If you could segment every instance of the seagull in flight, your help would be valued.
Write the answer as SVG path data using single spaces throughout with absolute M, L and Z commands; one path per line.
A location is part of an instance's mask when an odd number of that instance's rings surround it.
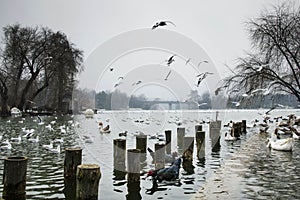
M 208 61 L 204 60 L 205 61 L 200 61 L 197 66 L 198 67 L 203 63 L 208 63 Z
M 199 77 L 197 84 L 197 86 L 198 88 L 200 84 L 207 76 L 208 75 L 214 74 L 210 72 L 204 72 L 206 73 L 202 73 L 196 76 Z
M 174 57 L 177 56 L 175 54 L 173 55 L 167 60 L 166 61 L 168 66 L 170 66 L 170 64 L 171 64 L 175 61 Z
M 190 62 L 192 58 L 188 58 L 186 61 L 185 65 L 186 65 Z
M 168 26 L 166 25 L 171 24 L 174 25 L 176 28 L 176 26 L 173 22 L 169 21 L 159 21 L 161 22 L 157 22 L 154 26 L 153 24 L 152 29 L 153 30 L 161 26 Z
M 120 83 L 116 83 L 114 86 L 114 88 L 118 87 L 121 83 L 122 85 L 122 82 L 118 82 Z
M 168 80 L 169 75 L 170 77 L 171 71 L 171 70 L 170 70 L 164 80 Z
M 132 84 L 132 86 L 137 85 L 138 85 L 143 82 L 140 80 Z

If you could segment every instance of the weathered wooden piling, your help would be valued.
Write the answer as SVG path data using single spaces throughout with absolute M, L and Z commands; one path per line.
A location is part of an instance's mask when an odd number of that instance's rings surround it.
M 195 125 L 195 133 L 198 131 L 202 131 L 203 130 L 202 125 Z
M 221 130 L 221 122 L 222 124 L 221 120 L 216 120 L 218 121 L 211 121 L 209 125 L 209 132 L 210 134 L 209 134 L 211 138 L 211 132 L 212 133 L 211 129 L 216 128 L 217 128 Z
M 247 128 L 246 124 L 246 120 L 242 120 L 242 133 L 246 133 L 247 132 L 246 129 Z
M 171 154 L 171 136 L 172 138 L 171 134 L 172 134 L 171 130 L 165 130 L 166 145 L 165 143 L 166 152 L 167 154 Z
M 205 159 L 205 131 L 199 131 L 197 132 L 196 133 L 196 138 L 197 154 L 198 160 L 200 160 L 200 161 Z
M 222 124 L 221 120 L 217 120 L 212 122 L 211 122 L 209 126 L 209 134 L 211 142 L 212 151 L 214 152 L 218 152 L 220 149 L 220 138 L 221 122 Z
M 233 124 L 233 132 L 234 130 L 233 134 L 234 132 L 234 137 L 239 138 L 241 134 L 241 124 L 238 122 L 234 123 Z
M 178 127 L 177 130 L 177 141 L 178 153 L 180 154 L 182 153 L 183 145 L 183 139 L 185 135 L 185 128 L 181 127 Z
M 140 149 L 128 149 L 127 152 L 127 183 L 138 182 L 140 182 Z
M 126 200 L 141 200 L 142 198 L 141 194 L 140 193 L 141 188 L 140 185 L 140 181 L 138 182 L 128 182 L 127 184 L 127 188 L 128 194 L 126 194 Z
M 192 151 L 193 153 L 194 147 L 194 137 L 186 137 L 188 136 L 184 137 L 184 148 L 183 149 L 184 151 L 188 149 Z
M 146 160 L 146 156 L 147 140 L 147 135 L 140 135 L 136 136 L 136 149 L 140 149 L 140 161 L 143 162 Z
M 220 150 L 221 145 L 220 144 L 220 129 L 218 128 L 212 128 L 210 129 L 211 133 L 210 131 L 210 136 L 211 142 L 212 152 L 219 152 Z
M 77 166 L 76 181 L 76 200 L 98 200 L 98 192 L 99 182 L 101 177 L 100 166 L 96 164 L 82 164 Z
M 164 168 L 165 164 L 165 144 L 160 143 L 156 143 L 155 146 L 155 169 L 159 169 Z
M 192 164 L 193 160 L 194 142 L 194 137 L 184 137 L 184 144 L 182 158 L 182 165 L 184 170 L 189 174 L 193 174 L 194 172 L 194 166 Z
M 126 140 L 124 139 L 115 139 L 113 140 L 114 148 L 114 153 L 113 151 L 114 157 L 114 169 L 121 171 L 125 171 L 126 163 L 125 165 L 126 151 Z
M 74 200 L 76 197 L 76 176 L 77 166 L 81 164 L 82 160 L 82 149 L 80 148 L 66 148 L 65 151 L 64 170 L 64 189 L 65 199 L 68 200 Z
M 27 164 L 28 158 L 23 156 L 14 156 L 10 157 L 4 159 L 3 183 L 4 184 L 2 197 L 6 200 L 25 200 L 26 198 L 26 180 Z

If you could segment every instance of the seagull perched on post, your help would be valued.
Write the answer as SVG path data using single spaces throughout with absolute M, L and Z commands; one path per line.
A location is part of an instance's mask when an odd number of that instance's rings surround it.
M 159 21 L 161 22 L 157 22 L 154 26 L 153 24 L 152 29 L 153 30 L 161 26 L 168 26 L 166 25 L 171 24 L 174 25 L 176 28 L 176 26 L 173 22 L 169 21 Z

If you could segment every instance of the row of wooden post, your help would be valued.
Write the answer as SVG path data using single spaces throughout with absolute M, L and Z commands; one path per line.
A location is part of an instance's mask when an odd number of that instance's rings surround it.
M 67 148 L 65 152 L 64 169 L 64 192 L 66 200 L 98 200 L 98 191 L 99 181 L 101 177 L 100 166 L 96 164 L 82 164 L 82 148 Z M 20 157 L 7 157 L 4 161 L 3 184 L 4 185 L 3 190 L 2 198 L 6 200 L 26 200 L 26 180 L 27 164 L 28 158 L 22 156 Z
M 100 166 L 93 164 L 81 164 L 82 160 L 82 148 L 67 148 L 65 152 L 64 171 L 64 182 L 65 186 L 64 191 L 66 199 L 98 199 L 98 189 L 99 181 L 101 177 Z M 126 150 L 126 139 L 117 139 L 113 140 L 114 154 L 114 174 L 116 179 L 124 180 L 127 173 L 128 191 L 128 195 L 135 195 L 139 194 L 140 186 L 139 187 L 140 175 L 140 164 L 146 161 L 147 135 L 141 135 L 136 137 L 136 149 L 127 149 L 127 171 L 125 166 Z M 4 166 L 3 185 L 4 183 L 3 194 L 3 198 L 8 200 L 13 199 L 26 199 L 26 194 L 25 190 L 26 184 L 27 157 L 9 157 L 5 159 Z M 165 168 L 165 153 L 171 154 L 171 139 L 172 135 L 171 130 L 165 130 L 165 136 L 166 140 L 165 144 L 157 143 L 155 145 L 155 169 Z M 189 150 L 192 156 L 193 155 L 194 137 L 185 137 L 185 128 L 179 127 L 177 129 L 177 145 L 178 153 L 181 154 Z M 202 125 L 195 125 L 195 134 L 197 150 L 197 157 L 200 161 L 205 159 L 205 131 L 202 130 Z M 212 143 L 212 151 L 218 151 L 220 148 L 220 135 L 221 121 L 218 120 L 210 123 L 209 130 Z M 240 123 L 235 123 L 234 127 L 236 135 L 242 132 L 246 132 L 246 120 L 244 120 Z M 192 158 L 187 161 L 191 162 Z M 129 191 L 133 189 L 134 187 L 134 191 Z M 185 161 L 183 158 L 183 164 Z

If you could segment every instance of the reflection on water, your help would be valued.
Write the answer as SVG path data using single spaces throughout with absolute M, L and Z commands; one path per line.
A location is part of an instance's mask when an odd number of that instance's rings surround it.
M 113 139 L 119 138 L 119 132 L 129 131 L 126 138 L 126 149 L 135 148 L 135 135 L 141 132 L 150 135 L 162 133 L 166 130 L 172 130 L 172 151 L 176 151 L 176 133 L 177 127 L 185 127 L 186 136 L 194 136 L 195 125 L 199 120 L 215 119 L 215 111 L 198 112 L 194 111 L 161 111 L 129 112 L 117 111 L 113 112 L 105 112 L 95 115 L 95 119 L 86 119 L 83 115 L 71 116 L 56 116 L 42 117 L 44 124 L 38 125 L 37 117 L 27 117 L 20 123 L 21 118 L 8 118 L 0 119 L 0 134 L 3 135 L 2 141 L 22 134 L 22 128 L 35 129 L 35 134 L 40 136 L 39 143 L 31 143 L 24 137 L 20 143 L 13 143 L 13 149 L 8 151 L 1 151 L 1 157 L 19 155 L 28 156 L 27 185 L 26 190 L 28 199 L 64 199 L 63 188 L 63 171 L 64 147 L 83 147 L 83 163 L 90 163 L 99 164 L 102 175 L 99 188 L 99 199 L 133 199 L 132 195 L 138 195 L 133 198 L 154 199 L 188 199 L 198 192 L 198 188 L 205 187 L 217 171 L 225 164 L 231 166 L 231 172 L 240 175 L 238 180 L 233 180 L 230 174 L 225 177 L 229 181 L 235 181 L 239 181 L 237 191 L 239 197 L 249 199 L 283 198 L 287 197 L 299 199 L 300 195 L 297 192 L 297 186 L 300 182 L 299 159 L 299 143 L 295 143 L 296 150 L 291 153 L 285 152 L 278 152 L 270 150 L 265 147 L 265 136 L 257 135 L 257 130 L 253 129 L 242 135 L 240 140 L 233 142 L 224 141 L 224 134 L 227 129 L 222 127 L 221 131 L 222 135 L 220 141 L 221 146 L 212 151 L 211 140 L 208 133 L 209 128 L 207 124 L 203 125 L 203 129 L 206 133 L 205 142 L 205 159 L 198 161 L 196 154 L 196 143 L 194 147 L 194 158 L 186 170 L 180 169 L 180 180 L 173 183 L 159 183 L 160 190 L 151 195 L 146 194 L 146 190 L 152 187 L 152 180 L 146 177 L 146 172 L 154 167 L 151 156 L 146 153 L 146 165 L 142 166 L 142 172 L 139 192 L 131 192 L 138 187 L 127 185 L 124 173 L 113 170 Z M 245 119 L 249 122 L 255 118 L 260 118 L 256 111 L 246 111 L 232 111 L 220 112 L 219 117 L 224 124 L 231 120 L 238 121 Z M 63 138 L 64 142 L 61 145 L 62 152 L 58 155 L 47 150 L 41 146 L 57 138 Z M 111 134 L 100 134 L 97 126 L 99 121 L 111 126 Z M 153 149 L 157 139 L 148 138 L 148 146 Z M 292 111 L 273 111 L 274 116 L 287 114 Z M 0 164 L 0 177 L 2 177 L 3 169 L 3 160 Z M 53 131 L 44 127 L 51 124 Z M 64 126 L 65 132 L 61 131 L 60 126 Z M 0 185 L 1 194 L 4 185 Z M 59 143 L 54 143 L 55 147 Z

